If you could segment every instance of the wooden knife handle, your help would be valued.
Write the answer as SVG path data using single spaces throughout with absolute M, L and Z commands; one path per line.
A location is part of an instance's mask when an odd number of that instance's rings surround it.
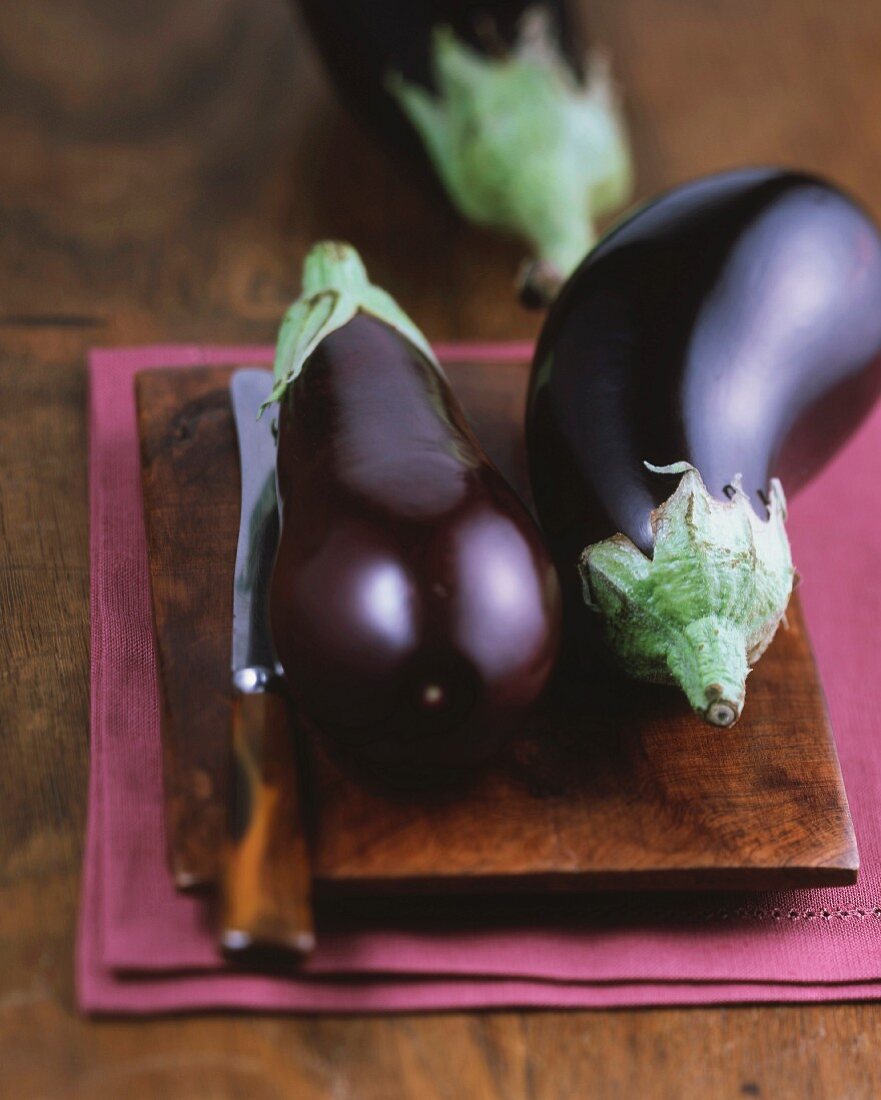
M 233 694 L 232 744 L 235 775 L 231 835 L 222 873 L 222 948 L 235 955 L 255 949 L 280 948 L 302 955 L 309 953 L 315 944 L 312 914 L 310 857 L 303 820 L 296 750 L 290 727 L 287 702 L 283 695 L 272 691 Z

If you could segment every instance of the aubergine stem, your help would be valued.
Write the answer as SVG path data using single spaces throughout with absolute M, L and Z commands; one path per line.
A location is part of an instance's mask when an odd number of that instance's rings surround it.
M 785 524 L 785 500 L 779 481 L 772 479 L 767 521 L 759 519 L 736 478 L 730 500 L 718 501 L 709 494 L 696 468 L 683 462 L 664 467 L 648 467 L 657 473 L 682 474 L 676 491 L 651 514 L 655 545 L 651 559 L 622 533 L 587 547 L 579 564 L 587 604 L 602 615 L 604 632 L 616 660 L 631 676 L 679 685 L 694 709 L 715 726 L 731 726 L 743 709 L 746 675 L 770 643 L 784 616 L 795 578 Z
M 360 311 L 381 320 L 411 343 L 442 374 L 442 369 L 423 334 L 386 291 L 371 283 L 359 254 L 350 244 L 333 240 L 316 243 L 304 261 L 301 296 L 287 310 L 279 332 L 274 364 L 275 385 L 266 405 L 281 400 L 311 354 L 326 337 L 341 328 Z
M 419 134 L 451 200 L 463 216 L 480 225 L 514 234 L 529 243 L 535 258 L 524 266 L 519 289 L 525 304 L 546 306 L 595 241 L 595 218 L 625 203 L 631 191 L 631 165 L 627 139 L 607 61 L 603 55 L 595 54 L 588 61 L 589 80 L 583 86 L 556 48 L 546 14 L 536 11 L 521 23 L 521 35 L 509 58 L 491 59 L 462 44 L 447 27 L 434 31 L 433 62 L 439 93 L 437 97 L 391 73 L 388 86 Z

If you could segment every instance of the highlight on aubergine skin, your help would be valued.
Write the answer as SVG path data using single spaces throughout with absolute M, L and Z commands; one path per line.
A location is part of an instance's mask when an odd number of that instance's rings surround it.
M 514 735 L 550 677 L 558 649 L 561 613 L 557 576 L 533 518 L 481 448 L 425 338 L 389 295 L 371 283 L 356 251 L 347 245 L 323 241 L 306 258 L 302 295 L 288 312 L 280 330 L 275 367 L 278 426 L 277 475 L 282 532 L 270 591 L 270 615 L 275 645 L 299 710 L 333 747 L 392 776 L 421 778 L 480 763 Z
M 626 204 L 632 192 L 631 153 L 617 91 L 606 54 L 583 47 L 576 19 L 565 0 L 473 0 L 416 4 L 406 0 L 386 0 L 381 4 L 365 4 L 357 0 L 301 0 L 307 23 L 338 89 L 353 111 L 394 146 L 429 163 L 452 204 L 469 222 L 519 238 L 531 250 L 518 279 L 520 298 L 528 306 L 546 306 L 595 241 L 597 220 Z
M 715 725 L 731 726 L 744 708 L 746 677 L 782 622 L 795 578 L 785 525 L 785 489 L 791 496 L 822 467 L 868 413 L 881 387 L 881 235 L 854 200 L 821 179 L 794 172 L 759 169 L 721 173 L 678 187 L 639 210 L 605 237 L 565 286 L 546 319 L 533 362 L 527 418 L 527 442 L 533 499 L 560 572 L 573 645 L 591 645 L 596 625 L 622 671 L 636 678 L 679 685 L 695 710 Z

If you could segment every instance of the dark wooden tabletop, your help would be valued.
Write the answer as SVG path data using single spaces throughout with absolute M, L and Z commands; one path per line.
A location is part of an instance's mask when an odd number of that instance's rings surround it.
M 182 1097 L 517 1098 L 738 1096 L 871 1097 L 881 1093 L 881 1012 L 877 1004 L 566 1013 L 521 1012 L 345 1019 L 207 1016 L 179 1020 L 86 1022 L 74 1010 L 72 958 L 85 813 L 88 751 L 88 537 L 84 352 L 90 345 L 166 341 L 271 341 L 281 312 L 297 290 L 299 264 L 309 242 L 322 235 L 348 237 L 361 249 L 376 280 L 394 292 L 432 339 L 531 337 L 538 320 L 518 307 L 509 289 L 520 251 L 461 225 L 359 133 L 337 107 L 298 21 L 279 0 L 4 0 L 0 8 L 0 764 L 0 1093 L 13 1097 Z M 780 162 L 824 171 L 854 191 L 881 218 L 881 11 L 876 0 L 664 0 L 591 0 L 592 36 L 613 50 L 635 138 L 641 196 L 703 171 L 749 162 Z

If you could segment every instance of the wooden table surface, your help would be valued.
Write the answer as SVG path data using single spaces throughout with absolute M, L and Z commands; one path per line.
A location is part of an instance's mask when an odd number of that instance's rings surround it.
M 164 1097 L 515 1098 L 740 1096 L 871 1097 L 881 1093 L 881 1010 L 875 1005 L 585 1012 L 519 1012 L 348 1019 L 206 1016 L 178 1020 L 86 1022 L 74 1010 L 72 958 L 85 811 L 88 750 L 88 537 L 84 352 L 89 345 L 167 341 L 271 341 L 282 309 L 296 293 L 299 265 L 307 245 L 318 236 L 344 236 L 359 245 L 376 280 L 394 292 L 432 339 L 531 337 L 538 319 L 518 309 L 509 288 L 520 251 L 464 226 L 420 191 L 354 128 L 335 103 L 301 26 L 279 0 L 5 0 L 0 5 L 0 813 L 0 1094 L 12 1097 Z M 698 173 L 746 162 L 781 162 L 823 171 L 852 189 L 881 218 L 881 10 L 874 0 L 591 0 L 592 36 L 610 47 L 626 91 L 643 195 Z

